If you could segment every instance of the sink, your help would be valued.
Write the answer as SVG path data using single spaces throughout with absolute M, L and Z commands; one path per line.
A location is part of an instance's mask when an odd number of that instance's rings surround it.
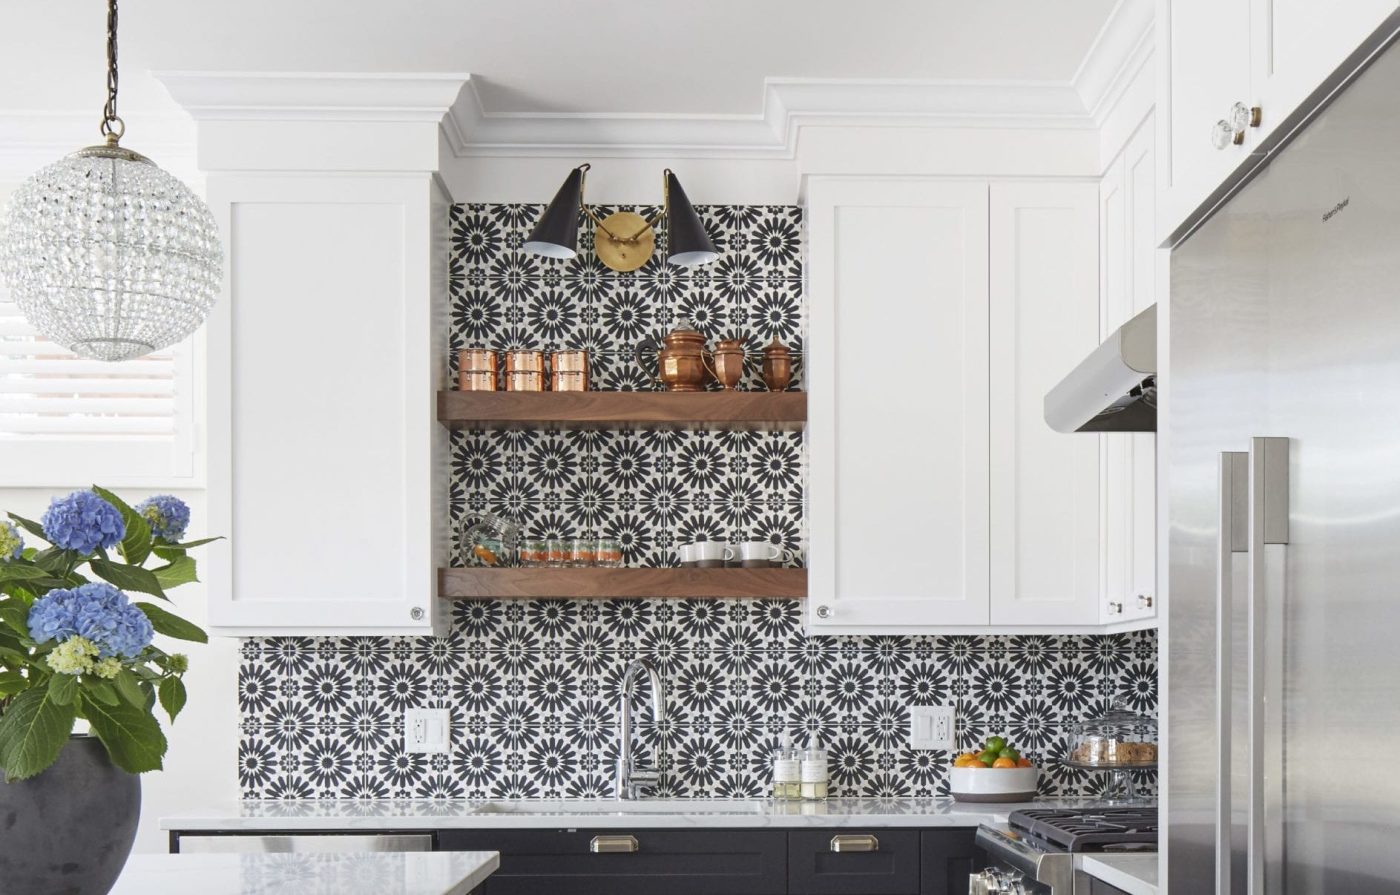
M 531 800 L 482 802 L 473 806 L 473 813 L 479 815 L 545 816 L 554 815 L 730 815 L 760 814 L 765 812 L 767 803 L 763 800 L 685 799 L 647 799 L 625 800 L 603 799 L 580 799 L 576 800 Z

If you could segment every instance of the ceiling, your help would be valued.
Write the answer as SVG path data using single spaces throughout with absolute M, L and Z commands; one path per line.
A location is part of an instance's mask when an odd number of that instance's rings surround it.
M 580 113 L 750 115 L 762 112 L 764 77 L 828 79 L 931 79 L 1069 83 L 1116 5 L 1114 0 L 687 0 L 239 0 L 126 0 L 121 9 L 122 100 L 126 110 L 173 110 L 162 89 L 145 74 L 153 70 L 470 72 L 485 112 L 492 114 Z M 103 96 L 105 3 L 101 0 L 5 0 L 0 5 L 0 116 L 8 111 L 99 112 Z

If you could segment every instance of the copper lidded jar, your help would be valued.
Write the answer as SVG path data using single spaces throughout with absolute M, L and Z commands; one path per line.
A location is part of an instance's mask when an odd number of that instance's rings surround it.
M 498 387 L 498 356 L 494 350 L 482 348 L 468 348 L 458 352 L 458 363 L 459 391 L 495 391 Z
M 589 390 L 589 366 L 587 349 L 571 349 L 554 351 L 551 355 L 551 366 L 550 381 L 551 389 L 556 392 L 585 391 Z
M 667 391 L 691 392 L 703 390 L 709 367 L 707 360 L 704 336 L 694 329 L 689 323 L 682 321 L 678 327 L 664 337 L 660 347 L 654 339 L 646 339 L 636 347 L 637 362 L 646 370 L 651 366 L 651 357 L 655 356 L 656 365 L 655 378 L 662 382 Z
M 545 387 L 545 356 L 543 351 L 537 350 L 505 350 L 505 385 L 507 391 L 526 392 L 536 392 L 543 391 Z
M 781 344 L 775 336 L 772 342 L 763 349 L 762 372 L 764 382 L 770 391 L 785 391 L 790 384 L 792 377 L 792 353 L 789 348 Z
M 712 354 L 714 375 L 724 390 L 734 390 L 742 378 L 745 355 L 742 339 L 725 339 L 717 342 Z

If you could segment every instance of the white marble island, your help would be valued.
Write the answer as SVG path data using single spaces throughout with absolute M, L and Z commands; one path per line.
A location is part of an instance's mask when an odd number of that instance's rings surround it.
M 493 852 L 366 852 L 333 854 L 296 853 L 132 855 L 110 895 L 185 895 L 195 891 L 203 895 L 466 895 L 481 885 L 499 866 L 499 855 Z

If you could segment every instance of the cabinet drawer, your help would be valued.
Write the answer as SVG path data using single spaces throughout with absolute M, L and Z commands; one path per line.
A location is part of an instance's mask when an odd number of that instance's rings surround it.
M 500 868 L 484 885 L 485 895 L 570 895 L 592 893 L 619 895 L 781 895 L 786 892 L 786 835 L 779 831 L 610 830 L 464 830 L 442 831 L 439 841 L 440 850 L 483 850 L 500 852 Z M 635 842 L 635 851 L 596 853 L 591 846 L 597 836 L 602 847 L 624 842 L 629 835 Z
M 920 884 L 919 832 L 914 830 L 888 830 L 827 829 L 791 831 L 788 835 L 788 892 L 794 895 L 918 895 Z

